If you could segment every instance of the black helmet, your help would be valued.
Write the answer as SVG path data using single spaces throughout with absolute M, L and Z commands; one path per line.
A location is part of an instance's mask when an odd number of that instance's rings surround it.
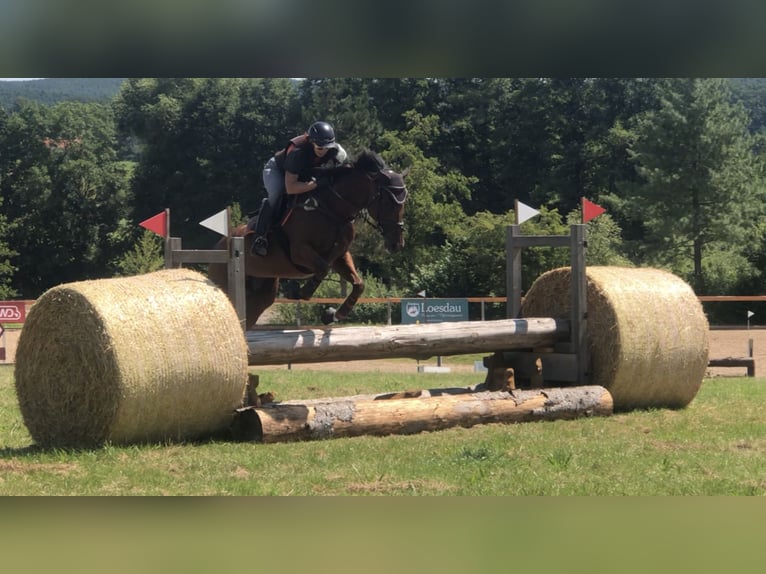
M 328 147 L 335 142 L 335 135 L 333 127 L 328 122 L 318 121 L 311 125 L 308 131 L 309 140 L 313 143 L 321 147 Z

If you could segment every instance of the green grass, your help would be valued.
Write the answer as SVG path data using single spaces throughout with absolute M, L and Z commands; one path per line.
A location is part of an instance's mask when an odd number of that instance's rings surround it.
M 691 405 L 683 410 L 659 409 L 618 414 L 604 418 L 513 424 L 493 424 L 405 436 L 365 437 L 267 445 L 219 440 L 189 444 L 161 444 L 121 447 L 110 445 L 91 450 L 44 450 L 33 445 L 17 406 L 12 367 L 0 367 L 0 495 L 277 495 L 282 496 L 383 495 L 410 496 L 509 495 L 766 495 L 766 427 L 763 423 L 766 388 L 764 379 L 732 378 L 707 380 Z M 480 382 L 480 373 L 418 374 L 328 372 L 279 369 L 261 372 L 260 391 L 274 391 L 279 399 L 308 398 L 411 389 L 463 386 Z

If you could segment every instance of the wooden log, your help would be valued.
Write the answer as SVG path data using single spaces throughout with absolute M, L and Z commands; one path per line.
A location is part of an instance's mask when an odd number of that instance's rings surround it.
M 396 358 L 408 358 L 424 360 L 434 356 L 444 356 L 529 348 L 549 345 L 567 338 L 569 333 L 569 321 L 549 318 L 529 318 L 486 321 L 453 322 L 388 326 L 332 327 L 321 329 L 263 330 L 246 332 L 250 365 L 259 365 Z
M 586 416 L 605 416 L 612 413 L 613 406 L 612 397 L 605 388 L 597 386 L 583 386 L 530 391 L 451 393 L 440 394 L 430 391 L 426 397 L 410 391 L 411 398 L 399 398 L 401 394 L 394 394 L 395 398 L 386 398 L 386 394 L 375 398 L 340 397 L 322 402 L 278 404 L 242 408 L 237 410 L 232 428 L 234 439 L 268 443 L 371 435 L 410 434 L 426 431 L 433 431 L 457 426 L 466 427 L 489 423 L 511 423 L 544 420 L 569 419 Z

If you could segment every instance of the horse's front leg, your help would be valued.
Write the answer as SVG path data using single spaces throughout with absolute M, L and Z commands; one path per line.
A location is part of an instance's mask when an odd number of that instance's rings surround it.
M 326 277 L 330 269 L 324 273 L 314 275 L 307 280 L 301 285 L 298 280 L 290 280 L 283 286 L 285 297 L 292 300 L 310 300 L 322 282 Z
M 326 324 L 336 321 L 341 321 L 346 319 L 364 291 L 365 286 L 363 280 L 357 271 L 350 252 L 346 251 L 340 258 L 336 259 L 333 265 L 333 269 L 343 278 L 351 283 L 352 287 L 351 291 L 341 305 L 337 310 L 327 309 L 323 315 L 322 320 Z
M 298 292 L 298 297 L 303 300 L 310 300 L 320 285 L 327 275 L 329 271 L 329 268 L 326 272 L 316 274 L 304 283 Z
M 330 266 L 327 260 L 320 256 L 318 252 L 307 243 L 303 243 L 294 247 L 291 251 L 291 260 L 296 264 L 304 268 L 314 272 L 313 276 L 304 282 L 300 288 L 294 287 L 287 294 L 288 298 L 293 299 L 310 300 L 322 282 L 326 277 L 330 270 Z

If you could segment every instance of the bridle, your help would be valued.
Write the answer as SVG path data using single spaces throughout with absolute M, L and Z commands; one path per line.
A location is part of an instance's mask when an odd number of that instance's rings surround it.
M 355 216 L 343 221 L 335 212 L 318 203 L 314 203 L 310 206 L 304 205 L 303 209 L 310 210 L 317 209 L 338 223 L 343 224 L 351 223 L 361 214 L 365 221 L 385 235 L 386 231 L 392 229 L 399 231 L 403 230 L 404 222 L 397 220 L 387 220 L 375 219 L 369 215 L 369 207 L 376 203 L 378 216 L 384 212 L 381 208 L 383 201 L 387 198 L 399 205 L 405 204 L 408 196 L 408 192 L 401 175 L 388 168 L 373 172 L 365 172 L 366 178 L 375 183 L 375 190 L 365 205 L 357 205 L 337 192 L 334 185 L 330 184 L 327 189 L 339 201 L 349 206 L 356 212 Z M 398 180 L 393 183 L 392 179 Z
M 378 203 L 377 211 L 379 216 L 376 221 L 369 215 L 368 208 L 364 212 L 366 221 L 384 235 L 387 229 L 395 229 L 402 232 L 404 226 L 403 221 L 390 219 L 386 220 L 379 218 L 383 211 L 381 207 L 383 201 L 388 198 L 398 205 L 402 205 L 406 202 L 408 195 L 408 191 L 401 176 L 392 170 L 388 169 L 384 169 L 370 177 L 376 184 L 375 192 L 369 202 L 367 208 L 373 203 Z M 401 185 L 395 184 L 391 181 L 393 176 L 401 180 Z

